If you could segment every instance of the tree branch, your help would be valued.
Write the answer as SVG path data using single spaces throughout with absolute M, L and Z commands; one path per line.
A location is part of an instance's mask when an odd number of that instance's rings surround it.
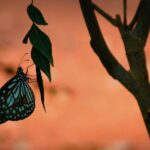
M 144 48 L 143 42 L 140 41 L 141 37 L 138 36 L 138 33 L 135 32 L 133 28 L 133 30 L 128 30 L 128 28 L 125 28 L 122 23 L 120 17 L 121 16 L 116 15 L 117 23 L 118 21 L 118 26 L 122 39 L 124 43 L 126 53 L 128 61 L 130 66 L 130 70 L 132 74 L 136 79 L 139 83 L 144 85 L 149 83 L 148 74 L 146 66 L 146 61 L 145 57 Z M 143 29 L 140 30 L 145 30 L 143 25 Z
M 148 80 L 148 73 L 147 73 L 145 57 L 144 50 L 144 46 L 141 41 L 144 36 L 145 39 L 147 36 L 147 32 L 145 32 L 149 29 L 149 25 L 150 19 L 148 17 L 150 14 L 149 10 L 150 6 L 149 4 L 150 0 L 142 0 L 142 3 L 148 4 L 143 7 L 143 13 L 139 13 L 139 19 L 137 19 L 137 24 L 133 30 L 129 30 L 124 27 L 121 21 L 121 19 L 119 15 L 116 16 L 116 21 L 124 43 L 127 55 L 128 60 L 130 65 L 130 71 L 126 71 L 112 54 L 107 46 L 100 29 L 95 15 L 94 12 L 95 7 L 92 7 L 93 5 L 90 0 L 79 0 L 82 11 L 88 30 L 91 37 L 91 45 L 94 51 L 99 58 L 109 74 L 115 79 L 117 79 L 134 95 L 137 100 L 139 106 L 142 113 L 143 118 L 148 131 L 150 137 L 150 114 L 149 116 L 150 102 L 149 98 L 150 96 L 150 88 Z M 104 13 L 100 10 L 101 14 L 108 20 L 112 22 L 110 18 Z M 145 9 L 144 11 L 144 7 L 148 7 Z M 146 29 L 143 27 L 146 26 Z M 140 34 L 142 37 L 139 37 Z M 139 20 L 141 21 L 143 22 L 139 22 Z M 145 13 L 147 12 L 148 14 Z
M 140 1 L 140 2 L 137 9 L 135 14 L 133 18 L 128 26 L 129 31 L 130 30 L 133 29 L 133 28 L 137 21 L 139 17 L 140 7 L 141 9 L 141 2 L 143 1 Z
M 150 0 L 142 0 L 140 4 L 139 16 L 140 14 L 138 21 L 137 19 L 137 23 L 133 32 L 134 32 L 137 37 L 139 37 L 139 41 L 144 48 L 146 42 L 146 38 L 147 39 L 150 28 Z
M 91 3 L 91 4 L 95 10 L 99 13 L 108 21 L 112 24 L 112 25 L 117 26 L 117 22 L 116 19 L 115 19 L 103 10 L 95 4 L 92 2 Z
M 123 9 L 124 21 L 124 27 L 128 26 L 127 25 L 127 0 L 123 0 Z
M 150 1 L 148 0 L 143 0 L 138 7 L 138 8 L 137 12 L 135 16 L 136 20 L 134 29 L 130 30 L 126 30 L 122 32 L 122 37 L 125 47 L 126 53 L 130 67 L 130 69 L 134 77 L 136 77 L 136 79 L 140 85 L 144 85 L 142 87 L 149 83 L 148 74 L 146 64 L 146 60 L 144 50 L 144 48 L 149 31 L 150 23 Z
M 31 0 L 31 5 L 33 5 L 33 2 L 35 1 Z
M 133 92 L 137 92 L 136 84 L 135 84 L 134 80 L 129 72 L 126 71 L 116 59 L 112 54 L 107 46 L 100 29 L 98 25 L 98 23 L 96 17 L 94 13 L 94 9 L 90 6 L 92 5 L 91 0 L 79 0 L 82 11 L 89 33 L 91 37 L 91 45 L 94 51 L 97 55 L 110 75 L 115 79 L 118 79 L 128 90 Z

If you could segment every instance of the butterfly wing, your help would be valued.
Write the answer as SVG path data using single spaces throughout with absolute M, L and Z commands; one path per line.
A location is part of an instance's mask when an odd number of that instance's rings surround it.
M 0 109 L 2 113 L 3 111 L 3 116 L 1 116 L 0 120 L 19 120 L 24 119 L 30 115 L 33 111 L 35 107 L 35 101 L 34 94 L 32 90 L 28 84 L 27 81 L 20 81 L 18 77 L 16 76 L 13 78 L 4 85 L 1 89 L 1 94 L 0 99 L 1 103 L 0 104 Z
M 35 106 L 35 99 L 34 94 L 31 88 L 30 87 L 27 82 L 22 82 L 20 86 L 21 86 L 20 91 L 17 92 L 19 92 L 19 96 L 17 101 L 10 107 L 9 108 L 6 112 L 6 117 L 10 120 L 14 120 L 12 121 L 24 119 L 30 115 L 31 115 L 34 110 Z
M 13 78 L 6 83 L 0 90 L 0 123 L 3 123 L 7 121 L 9 119 L 6 119 L 6 113 L 5 113 L 7 109 L 7 105 L 6 101 L 10 94 L 11 90 L 15 87 L 17 83 L 17 79 L 15 77 Z
M 0 124 L 6 122 L 7 120 L 5 117 L 5 110 L 2 108 L 6 106 L 2 104 L 4 104 L 4 99 L 3 99 L 0 97 Z M 0 90 L 0 94 L 1 96 L 1 88 Z

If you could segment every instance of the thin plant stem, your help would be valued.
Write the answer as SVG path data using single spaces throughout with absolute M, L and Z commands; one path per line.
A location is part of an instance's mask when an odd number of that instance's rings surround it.
M 31 0 L 31 1 L 32 6 L 34 1 L 32 0 Z
M 124 20 L 124 26 L 127 26 L 127 0 L 123 0 L 123 8 Z

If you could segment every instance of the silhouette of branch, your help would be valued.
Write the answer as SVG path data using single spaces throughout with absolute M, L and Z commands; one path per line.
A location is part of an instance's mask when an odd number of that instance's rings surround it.
M 124 21 L 124 27 L 128 26 L 127 25 L 127 0 L 123 0 L 123 9 Z
M 129 31 L 130 30 L 133 29 L 133 28 L 137 21 L 139 17 L 140 7 L 141 9 L 141 2 L 143 1 L 140 1 L 140 2 L 137 9 L 135 14 L 133 18 L 128 26 Z
M 115 19 L 103 10 L 95 4 L 92 2 L 91 3 L 91 4 L 96 11 L 100 14 L 107 20 L 112 24 L 115 26 L 117 26 L 117 22 L 116 19 Z
M 146 61 L 145 57 L 144 48 L 149 31 L 150 27 L 150 0 L 142 0 L 135 16 L 131 22 L 129 26 L 130 30 L 124 26 L 119 15 L 117 15 L 115 20 L 101 9 L 92 3 L 91 0 L 79 0 L 82 12 L 89 32 L 91 39 L 91 45 L 94 51 L 108 72 L 114 79 L 118 79 L 135 97 L 137 101 L 141 111 L 149 136 L 150 136 L 150 100 L 149 102 L 150 92 L 148 74 L 146 66 Z M 130 67 L 130 71 L 126 71 L 123 67 L 112 54 L 107 45 L 105 41 L 100 28 L 97 21 L 94 11 L 95 9 L 110 22 L 114 25 L 117 26 L 121 34 L 124 44 L 128 60 Z M 124 24 L 126 21 L 124 18 Z
M 96 17 L 94 13 L 94 9 L 90 6 L 94 5 L 91 2 L 91 0 L 79 0 L 83 15 L 88 29 L 89 33 L 91 37 L 91 45 L 94 51 L 97 55 L 105 67 L 107 71 L 114 79 L 118 79 L 129 91 L 135 92 L 136 90 L 136 86 L 132 77 L 129 72 L 127 72 L 117 60 L 112 54 L 107 46 L 102 34 L 102 33 L 98 25 L 98 23 Z M 133 84 L 135 88 L 133 90 Z
M 139 12 L 139 16 L 140 15 L 137 21 L 137 24 L 135 26 L 134 32 L 137 37 L 139 37 L 139 41 L 144 48 L 146 41 L 146 40 L 148 36 L 150 28 L 150 0 L 141 0 Z
M 32 6 L 34 1 L 32 0 L 31 0 L 31 1 Z

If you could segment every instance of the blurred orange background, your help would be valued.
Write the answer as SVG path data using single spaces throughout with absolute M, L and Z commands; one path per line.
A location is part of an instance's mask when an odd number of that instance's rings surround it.
M 142 150 L 146 150 L 150 149 L 149 139 L 137 104 L 135 98 L 117 81 L 110 77 L 92 50 L 89 43 L 90 39 L 80 8 L 78 0 L 35 0 L 34 3 L 43 13 L 49 25 L 41 28 L 44 32 L 49 35 L 53 45 L 54 68 L 52 68 L 52 80 L 51 84 L 43 74 L 45 87 L 45 101 L 47 113 L 45 113 L 42 107 L 39 94 L 36 83 L 31 84 L 36 97 L 36 108 L 33 114 L 23 121 L 13 122 L 9 121 L 0 125 L 0 149 L 21 150 L 62 150 L 85 149 L 89 150 L 107 149 L 104 147 L 109 147 L 107 150 L 115 145 L 123 145 L 132 148 Z M 27 5 L 30 4 L 30 0 L 0 0 L 0 18 L 1 22 L 0 27 L 0 86 L 2 87 L 4 83 L 14 76 L 21 58 L 26 52 L 30 53 L 31 47 L 30 42 L 26 45 L 22 44 L 22 40 L 32 23 L 29 19 L 26 12 Z M 98 14 L 96 14 L 100 25 L 106 40 L 112 52 L 123 66 L 128 69 L 128 65 L 123 45 L 118 30 L 110 25 L 107 21 Z M 113 16 L 118 13 L 122 15 L 122 0 L 111 1 L 107 0 L 103 1 L 93 0 L 94 2 Z M 139 1 L 133 0 L 128 2 L 128 21 L 132 18 Z M 148 71 L 150 71 L 149 51 L 150 47 L 150 36 L 145 47 L 146 53 Z M 22 66 L 25 70 L 28 65 L 32 64 L 32 60 L 23 64 Z M 29 71 L 30 74 L 35 74 L 35 69 L 33 66 Z M 113 148 L 116 150 L 124 150 L 122 149 Z M 29 54 L 26 58 L 30 58 Z

